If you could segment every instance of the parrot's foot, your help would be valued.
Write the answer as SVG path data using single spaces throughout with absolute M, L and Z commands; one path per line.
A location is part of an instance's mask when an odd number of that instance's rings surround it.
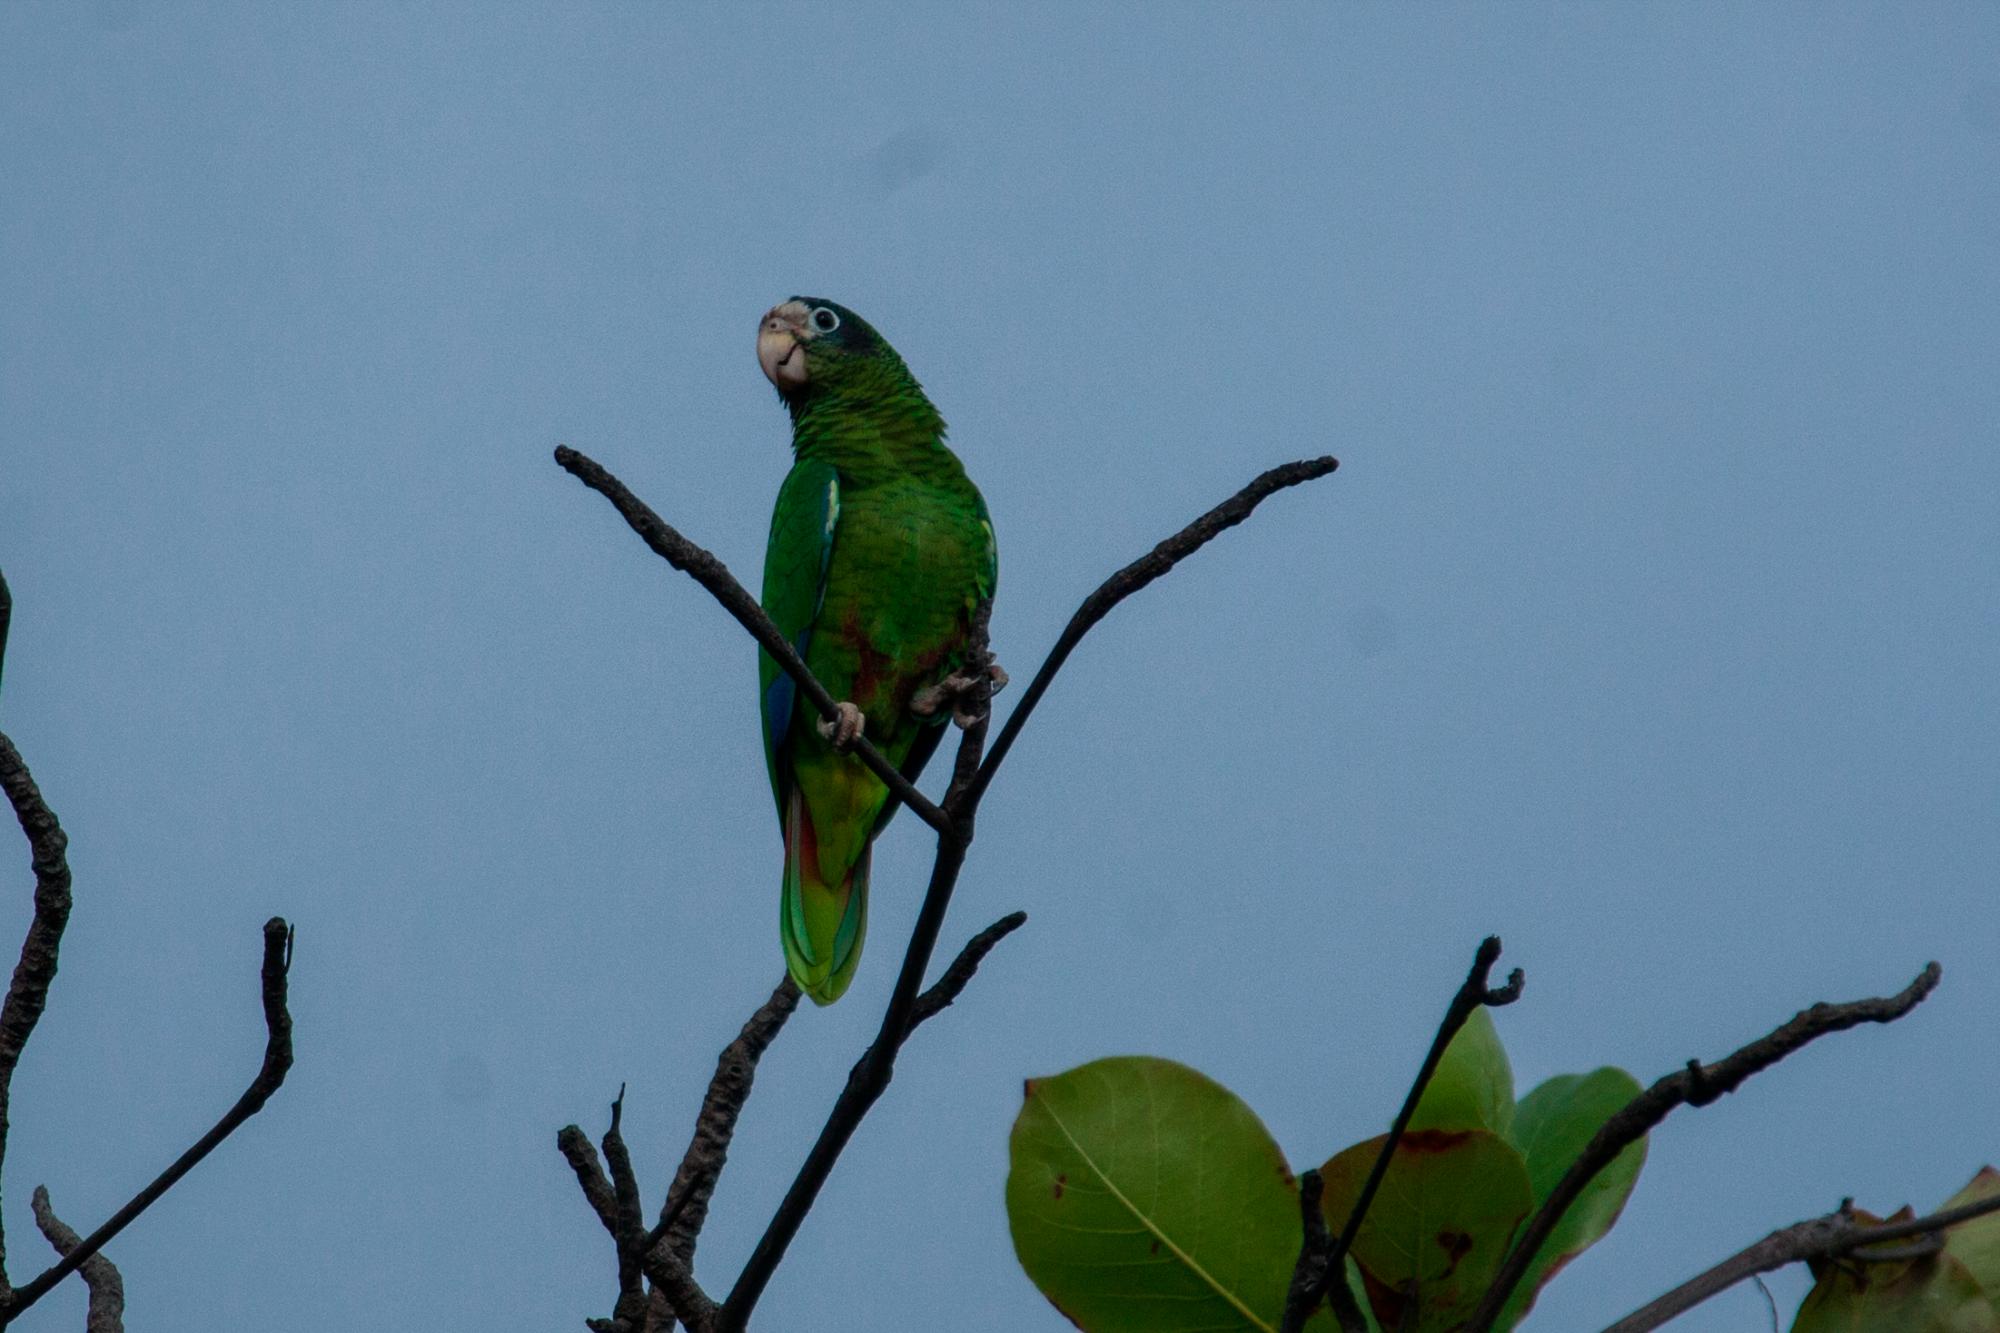
M 834 750 L 839 753 L 848 753 L 863 734 L 865 718 L 861 710 L 851 702 L 843 701 L 836 704 L 836 716 L 831 719 L 823 719 L 817 723 L 818 733 L 828 740 Z
M 949 676 L 935 685 L 917 691 L 910 702 L 911 711 L 920 717 L 932 717 L 949 705 L 954 722 L 962 729 L 967 728 L 984 715 L 983 706 L 976 711 L 971 708 L 980 685 L 985 684 L 987 699 L 1010 683 L 1008 673 L 997 663 L 989 663 L 982 674 L 961 673 Z

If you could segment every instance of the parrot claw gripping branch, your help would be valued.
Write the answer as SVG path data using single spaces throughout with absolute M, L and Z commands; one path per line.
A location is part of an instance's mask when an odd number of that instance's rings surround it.
M 932 874 L 877 1036 L 852 1069 L 811 1151 L 724 1300 L 717 1302 L 696 1282 L 692 1270 L 698 1234 L 759 1058 L 797 1005 L 801 992 L 788 975 L 722 1054 L 699 1114 L 691 1143 L 651 1229 L 644 1222 L 638 1187 L 619 1128 L 620 1104 L 615 1104 L 601 1158 L 582 1130 L 571 1124 L 558 1134 L 558 1144 L 619 1254 L 619 1293 L 611 1317 L 588 1321 L 598 1333 L 644 1333 L 679 1321 L 699 1333 L 741 1330 L 850 1137 L 891 1080 L 896 1055 L 916 1027 L 952 1003 L 994 945 L 1026 921 L 1019 911 L 1002 918 L 972 937 L 932 985 L 923 985 L 986 789 L 1057 672 L 1084 636 L 1117 606 L 1283 490 L 1334 472 L 1338 460 L 1325 456 L 1276 466 L 1106 580 L 1082 602 L 988 748 L 989 698 L 1008 679 L 987 650 L 988 600 L 977 606 L 959 671 L 912 701 L 912 711 L 927 717 L 947 708 L 963 730 L 946 795 L 934 804 L 855 726 L 851 753 L 887 787 L 891 801 L 908 808 L 939 836 Z M 654 552 L 696 580 L 750 633 L 838 740 L 849 703 L 833 698 L 771 618 L 716 557 L 674 530 L 598 463 L 572 448 L 557 447 L 554 460 L 585 485 L 603 495 Z

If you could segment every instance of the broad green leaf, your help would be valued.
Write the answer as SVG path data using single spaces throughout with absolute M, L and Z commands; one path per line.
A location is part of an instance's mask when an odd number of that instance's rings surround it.
M 1641 1092 L 1640 1084 L 1627 1072 L 1606 1066 L 1586 1075 L 1561 1075 L 1543 1082 L 1518 1103 L 1510 1139 L 1526 1161 L 1535 1207 L 1541 1205 L 1604 1122 Z M 1568 1208 L 1505 1307 L 1499 1326 L 1511 1327 L 1531 1309 L 1538 1291 L 1566 1264 L 1610 1231 L 1635 1185 L 1648 1148 L 1644 1138 L 1623 1150 L 1584 1190 Z
M 1958 1259 L 1948 1252 L 1912 1261 L 1867 1263 L 1850 1257 L 1812 1261 L 1817 1282 L 1800 1307 L 1791 1333 L 2000 1333 L 2000 1321 L 1975 1278 Z M 1881 1220 L 1856 1212 L 1865 1223 Z M 1891 1221 L 1912 1216 L 1907 1208 Z
M 1372 1311 L 1383 1327 L 1415 1333 L 1443 1333 L 1462 1323 L 1482 1295 L 1513 1234 L 1532 1204 L 1529 1176 L 1519 1153 L 1507 1142 L 1486 1130 L 1424 1130 L 1409 1132 L 1399 1144 L 1382 1185 L 1356 1237 L 1352 1252 L 1362 1271 Z M 1338 1235 L 1387 1136 L 1380 1136 L 1341 1152 L 1324 1166 L 1324 1208 L 1330 1228 Z
M 1054 1077 L 1030 1080 L 1011 1137 L 1006 1198 L 1012 1236 L 1022 1268 L 1058 1309 L 1087 1333 L 1173 1333 L 1177 1330 L 1274 1330 L 1280 1318 L 1301 1238 L 1296 1186 L 1281 1152 L 1250 1108 L 1227 1089 L 1184 1065 L 1147 1056 L 1098 1060 Z M 1311 1328 L 1332 1327 L 1324 1310 Z
M 1962 1262 L 1984 1290 L 1988 1299 L 2000 1314 L 2000 1213 L 1992 1213 L 1951 1228 L 1947 1234 L 1947 1252 Z M 2000 1194 L 2000 1172 L 1990 1165 L 1982 1168 L 1968 1185 L 1940 1206 L 1939 1211 L 1958 1207 Z
M 1410 1123 L 1410 1129 L 1445 1130 L 1481 1129 L 1505 1137 L 1515 1109 L 1511 1067 L 1488 1009 L 1482 1006 L 1475 1010 L 1447 1047 L 1435 1073 L 1421 1097 Z

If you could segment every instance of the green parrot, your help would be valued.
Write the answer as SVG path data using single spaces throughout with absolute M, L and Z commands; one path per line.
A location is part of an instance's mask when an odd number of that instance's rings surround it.
M 790 413 L 795 461 L 779 492 L 772 519 L 761 592 L 763 608 L 840 705 L 838 719 L 823 722 L 769 655 L 760 650 L 760 695 L 765 753 L 785 845 L 779 929 L 789 972 L 800 989 L 821 1005 L 835 1001 L 851 982 L 865 934 L 871 844 L 896 809 L 886 786 L 847 750 L 860 734 L 913 781 L 940 742 L 945 721 L 974 681 L 961 673 L 974 611 L 994 590 L 998 571 L 995 538 L 984 501 L 945 442 L 945 423 L 897 352 L 865 321 L 845 307 L 817 298 L 795 297 L 771 309 L 759 322 L 758 361 Z

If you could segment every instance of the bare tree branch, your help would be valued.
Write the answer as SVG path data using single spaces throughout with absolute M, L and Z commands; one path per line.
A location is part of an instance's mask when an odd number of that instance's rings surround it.
M 60 944 L 73 903 L 71 874 L 66 859 L 67 838 L 53 812 L 48 808 L 30 772 L 10 738 L 0 732 L 0 783 L 29 842 L 35 879 L 34 911 L 4 1003 L 0 1005 L 0 1161 L 4 1161 L 12 1077 L 26 1044 L 45 1009 L 48 990 L 57 970 Z M 0 1311 L 7 1309 L 14 1297 L 6 1275 L 4 1232 L 0 1230 Z
M 720 1055 L 688 1146 L 655 1226 L 646 1238 L 646 1253 L 666 1239 L 682 1265 L 691 1266 L 698 1234 L 705 1220 L 709 1201 L 724 1166 L 738 1116 L 752 1089 L 757 1063 L 798 1005 L 800 992 L 787 974 Z
M 92 1256 L 165 1193 L 245 1121 L 258 1112 L 282 1084 L 293 1060 L 291 1018 L 287 1009 L 287 976 L 292 953 L 293 931 L 282 918 L 273 917 L 263 927 L 262 1001 L 267 1029 L 267 1043 L 262 1066 L 245 1091 L 217 1124 L 125 1205 L 54 1265 L 12 1293 L 0 1311 L 0 1323 L 11 1321 Z
M 984 958 L 998 942 L 1027 922 L 1027 914 L 1020 910 L 1000 919 L 971 938 L 937 981 L 919 996 L 912 1015 L 912 1028 L 937 1015 L 952 1004 L 970 981 Z
M 1083 637 L 1121 602 L 1150 584 L 1224 531 L 1244 521 L 1264 499 L 1279 491 L 1334 472 L 1339 460 L 1327 456 L 1280 465 L 1264 472 L 1233 496 L 1110 577 L 1080 605 L 1004 725 L 969 789 L 969 802 L 976 805 L 1051 682 Z
M 691 1276 L 694 1254 L 710 1200 L 726 1161 L 738 1117 L 751 1091 L 758 1061 L 796 1008 L 801 994 L 787 974 L 720 1055 L 688 1145 L 655 1225 L 645 1237 L 639 1254 L 647 1260 L 664 1245 L 668 1254 L 663 1272 L 680 1275 L 672 1286 L 655 1280 L 649 1329 L 670 1329 L 675 1318 L 690 1322 L 674 1296 L 675 1287 L 700 1293 Z M 700 1300 L 714 1305 L 703 1293 Z
M 123 1333 L 124 1290 L 121 1274 L 101 1251 L 83 1262 L 79 1270 L 88 1292 L 85 1327 L 87 1333 Z M 81 1243 L 77 1233 L 54 1214 L 47 1189 L 38 1185 L 31 1195 L 31 1209 L 39 1229 L 60 1257 L 65 1257 Z
M 1274 468 L 1104 583 L 1078 610 L 1008 722 L 992 755 L 985 754 L 991 694 L 986 628 L 990 607 L 980 606 L 973 619 L 965 671 L 976 683 L 957 710 L 974 719 L 963 733 L 945 800 L 934 806 L 865 741 L 854 749 L 868 768 L 940 835 L 933 870 L 894 989 L 875 1039 L 854 1066 L 818 1138 L 719 1311 L 698 1317 L 729 1333 L 742 1328 L 851 1135 L 891 1080 L 896 1055 L 915 1027 L 955 998 L 991 945 L 1020 923 L 998 922 L 973 940 L 929 992 L 922 986 L 973 832 L 978 803 L 1004 754 L 1061 665 L 1083 636 L 1121 601 L 1155 580 L 1227 528 L 1242 522 L 1269 494 L 1335 470 L 1336 460 L 1324 458 Z M 834 717 L 837 703 L 816 679 L 758 605 L 713 555 L 683 538 L 599 465 L 571 448 L 556 449 L 557 463 L 608 498 L 653 551 L 701 583 L 749 631 L 825 717 Z M 692 1286 L 692 1275 L 671 1246 L 647 1245 L 646 1272 L 663 1291 L 667 1285 L 655 1271 L 667 1259 L 679 1267 L 664 1269 L 666 1278 Z M 678 1231 L 677 1214 L 694 1196 L 676 1188 L 652 1236 Z M 690 1251 L 699 1217 L 684 1233 Z
M 687 540 L 628 490 L 618 479 L 589 457 L 565 445 L 554 450 L 557 463 L 587 486 L 605 496 L 654 552 L 701 584 L 750 633 L 822 715 L 829 720 L 837 715 L 837 703 L 754 599 L 715 555 Z M 899 800 L 942 836 L 958 836 L 949 819 L 886 759 L 865 736 L 857 740 L 851 750 Z
M 1902 1262 L 1935 1252 L 1947 1228 L 2000 1210 L 2000 1193 L 1924 1217 L 1876 1225 L 1863 1224 L 1852 1211 L 1851 1200 L 1832 1213 L 1780 1229 L 1606 1328 L 1603 1333 L 1648 1333 L 1739 1282 L 1793 1263 L 1820 1257 L 1846 1256 L 1865 1262 Z M 1881 1250 L 1872 1247 L 1913 1236 L 1923 1239 L 1923 1246 Z
M 1335 1287 L 1345 1292 L 1345 1261 L 1411 1119 L 1448 1046 L 1474 1011 L 1484 1006 L 1501 1007 L 1517 1001 L 1524 987 L 1524 973 L 1515 968 L 1504 986 L 1493 988 L 1487 982 L 1503 948 L 1498 937 L 1489 935 L 1478 946 L 1470 970 L 1455 995 L 1338 1238 L 1328 1243 L 1320 1254 L 1308 1254 L 1314 1247 L 1314 1228 L 1309 1228 L 1295 1269 L 1292 1290 L 1297 1300 L 1288 1299 L 1282 1333 L 1299 1333 L 1326 1294 Z M 1315 1229 L 1324 1235 L 1322 1223 Z M 1320 1184 L 1315 1174 L 1315 1191 Z
M 1594 1177 L 1630 1145 L 1646 1135 L 1679 1105 L 1704 1106 L 1735 1090 L 1744 1080 L 1776 1063 L 1820 1037 L 1865 1023 L 1890 1023 L 1908 1014 L 1934 990 L 1942 974 L 1933 961 L 1899 994 L 1839 1004 L 1817 1003 L 1783 1025 L 1710 1066 L 1691 1059 L 1683 1070 L 1660 1079 L 1617 1112 L 1598 1131 L 1520 1233 L 1465 1327 L 1468 1333 L 1486 1333 L 1562 1215 Z

